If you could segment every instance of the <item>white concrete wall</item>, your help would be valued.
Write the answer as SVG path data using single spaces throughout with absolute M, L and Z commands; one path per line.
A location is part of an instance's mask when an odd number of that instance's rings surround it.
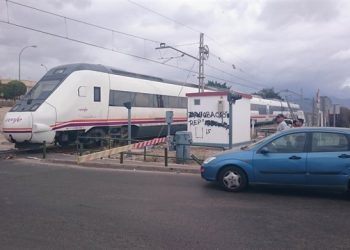
M 196 96 L 188 97 L 188 131 L 192 132 L 193 140 L 194 143 L 228 145 L 229 141 L 229 104 L 226 95 L 221 96 Z M 250 140 L 250 99 L 244 98 L 235 102 L 237 103 L 233 105 L 233 134 L 232 138 L 233 144 L 248 141 Z M 223 100 L 223 108 L 222 113 L 218 107 L 218 102 Z M 200 99 L 200 105 L 194 105 L 194 99 Z

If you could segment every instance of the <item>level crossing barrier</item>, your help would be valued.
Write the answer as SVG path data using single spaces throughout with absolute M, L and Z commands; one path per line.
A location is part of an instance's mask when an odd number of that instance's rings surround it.
M 163 138 L 155 138 L 151 140 L 136 143 L 128 145 L 118 147 L 105 150 L 84 155 L 82 155 L 78 156 L 77 161 L 79 163 L 80 163 L 97 159 L 106 158 L 112 156 L 110 155 L 114 155 L 134 149 L 140 149 L 149 146 L 155 145 L 166 142 L 166 137 L 161 137 Z

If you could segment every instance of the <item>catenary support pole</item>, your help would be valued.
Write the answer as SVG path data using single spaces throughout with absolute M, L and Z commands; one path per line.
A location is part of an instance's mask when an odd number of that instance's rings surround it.
M 233 131 L 231 130 L 233 130 L 232 125 L 232 102 L 229 101 L 229 149 L 232 149 L 232 135 Z
M 333 104 L 333 127 L 337 126 L 335 125 L 336 121 L 336 104 Z

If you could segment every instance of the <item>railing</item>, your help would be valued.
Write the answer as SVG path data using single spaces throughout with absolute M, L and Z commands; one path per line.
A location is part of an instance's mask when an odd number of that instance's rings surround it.
M 170 156 L 169 153 L 168 147 L 163 148 L 163 154 L 155 154 L 147 153 L 148 146 L 144 146 L 142 154 L 141 152 L 131 152 L 130 148 L 124 148 L 122 152 L 118 152 L 114 155 L 119 155 L 114 159 L 119 159 L 120 163 L 124 163 L 126 156 L 130 157 L 133 156 L 143 156 L 141 159 L 146 162 L 150 157 L 155 158 L 164 158 L 164 164 L 167 168 L 171 159 L 176 159 L 180 163 L 184 164 L 190 161 L 194 161 L 196 163 L 201 165 L 204 160 L 197 157 L 193 154 L 188 159 L 183 153 L 182 157 Z M 105 158 L 110 157 L 109 152 L 114 151 L 113 149 L 119 149 L 113 147 L 115 141 L 118 141 L 118 146 L 122 147 L 122 145 L 126 145 L 126 143 L 120 143 L 123 142 L 127 142 L 129 139 L 119 138 L 114 138 L 109 136 L 107 137 L 81 137 L 77 139 L 92 139 L 101 140 L 101 145 L 105 145 L 102 147 L 106 152 L 102 154 L 101 158 Z M 79 158 L 78 162 L 100 158 L 100 154 L 98 153 L 101 148 L 96 150 L 96 148 L 93 149 L 89 148 L 85 150 L 83 144 L 77 140 L 77 150 Z M 147 142 L 147 140 L 134 140 L 134 139 L 130 141 L 133 143 L 143 142 Z M 85 159 L 84 155 L 86 155 L 85 153 L 96 155 L 91 157 L 87 156 Z M 211 148 L 220 148 L 221 150 L 225 150 L 223 147 L 211 146 Z M 176 146 L 184 146 L 179 144 Z M 190 147 L 196 147 L 195 145 Z M 103 144 L 102 139 L 104 142 Z
M 108 137 L 84 137 L 80 136 L 76 141 L 76 155 L 81 156 L 88 153 L 100 152 L 101 150 L 112 149 L 116 141 L 118 141 L 118 146 L 127 145 L 128 139 Z M 163 154 L 157 154 L 147 153 L 148 146 L 143 147 L 143 152 L 132 152 L 128 150 L 124 152 L 120 152 L 115 159 L 119 159 L 120 164 L 123 164 L 126 157 L 137 156 L 142 156 L 143 161 L 146 162 L 150 158 L 159 158 L 164 159 L 164 166 L 167 167 L 169 166 L 169 161 L 178 159 L 176 156 L 170 156 L 168 148 L 166 147 L 163 148 Z M 42 152 L 42 158 L 46 160 L 48 151 L 47 148 L 47 144 L 44 140 L 43 143 L 34 148 L 23 150 L 20 152 L 33 151 Z M 81 141 L 81 139 L 95 139 L 100 141 L 104 141 L 104 143 L 100 143 L 100 147 L 84 147 L 84 145 Z M 186 158 L 184 154 L 180 160 L 182 164 L 192 161 L 200 165 L 201 165 L 204 160 L 197 157 L 193 154 L 190 155 L 191 158 Z M 137 140 L 133 139 L 130 141 L 135 143 L 139 142 L 144 142 L 147 140 Z M 222 150 L 226 150 L 222 147 L 210 146 L 215 148 L 219 148 Z M 193 147 L 200 147 L 198 146 L 190 146 Z M 183 145 L 178 144 L 179 147 Z

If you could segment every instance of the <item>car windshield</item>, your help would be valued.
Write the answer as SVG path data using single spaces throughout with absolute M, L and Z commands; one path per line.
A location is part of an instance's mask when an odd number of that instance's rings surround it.
M 260 140 L 249 145 L 245 146 L 240 149 L 244 150 L 249 150 L 253 148 L 262 144 L 274 136 L 276 134 L 272 134 Z
M 38 100 L 45 100 L 54 90 L 57 86 L 61 80 L 42 80 L 44 81 L 39 81 L 31 90 L 26 96 L 27 99 Z

